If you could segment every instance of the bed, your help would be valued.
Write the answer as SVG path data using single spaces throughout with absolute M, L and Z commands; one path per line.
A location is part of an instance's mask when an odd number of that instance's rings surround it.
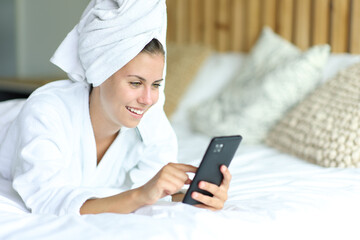
M 262 1 L 258 0 L 246 1 L 238 0 L 198 1 L 173 0 L 168 2 L 169 20 L 169 47 L 167 84 L 165 88 L 167 100 L 165 109 L 177 134 L 179 146 L 178 161 L 198 165 L 213 133 L 204 133 L 203 125 L 211 127 L 208 123 L 197 125 L 197 117 L 204 117 L 200 112 L 211 109 L 204 105 L 215 101 L 208 100 L 230 89 L 225 87 L 238 76 L 240 70 L 249 66 L 249 56 L 254 55 L 264 30 L 262 26 L 266 25 L 281 37 L 291 41 L 301 49 L 301 54 L 314 45 L 328 43 L 333 47 L 323 62 L 316 85 L 309 84 L 307 91 L 281 113 L 280 120 L 276 119 L 265 129 L 266 134 L 250 137 L 251 133 L 240 132 L 244 138 L 230 166 L 232 177 L 228 199 L 223 210 L 214 212 L 179 203 L 162 201 L 139 209 L 131 214 L 104 214 L 80 216 L 71 215 L 67 216 L 39 215 L 29 213 L 17 193 L 13 190 L 9 181 L 0 178 L 0 239 L 359 239 L 358 224 L 360 220 L 360 168 L 354 163 L 344 165 L 313 159 L 305 147 L 302 155 L 294 150 L 305 144 L 297 139 L 288 139 L 282 144 L 276 144 L 279 135 L 284 135 L 283 129 L 288 128 L 286 119 L 297 119 L 295 113 L 312 96 L 323 96 L 319 94 L 312 94 L 336 77 L 339 73 L 360 62 L 357 23 L 359 16 L 360 1 L 329 1 Z M 14 117 L 22 100 L 0 103 L 0 116 Z M 301 132 L 309 123 L 300 119 L 292 128 Z M 355 159 L 360 145 L 353 144 L 351 150 Z M 264 81 L 270 80 L 265 70 L 257 79 Z M 286 147 L 286 141 L 296 148 L 282 149 L 279 145 Z M 300 15 L 311 17 L 314 23 L 299 17 Z M 8 120 L 1 117 L 0 126 Z M 296 15 L 283 15 L 290 10 Z M 244 13 L 244 17 L 240 17 L 237 11 Z M 319 103 L 320 109 L 328 107 Z M 322 116 L 314 114 L 316 120 Z M 302 65 L 296 61 L 295 67 Z M 202 13 L 196 15 L 196 9 Z M 310 130 L 309 137 L 315 131 Z M 326 47 L 321 50 L 326 53 Z M 278 71 L 275 78 L 280 76 Z

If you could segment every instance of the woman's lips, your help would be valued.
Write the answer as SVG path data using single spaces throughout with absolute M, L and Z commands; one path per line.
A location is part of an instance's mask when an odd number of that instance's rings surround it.
M 146 110 L 142 110 L 134 108 L 127 106 L 126 105 L 126 109 L 130 111 L 130 112 L 140 116 L 142 116 L 145 111 Z

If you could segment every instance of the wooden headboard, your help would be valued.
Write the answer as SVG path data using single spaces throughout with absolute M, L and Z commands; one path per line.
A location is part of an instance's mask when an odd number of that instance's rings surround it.
M 247 52 L 252 47 L 264 25 L 270 26 L 276 32 L 302 49 L 306 49 L 312 45 L 326 43 L 330 44 L 333 52 L 339 52 L 360 53 L 360 0 L 167 0 L 168 16 L 168 41 L 179 44 L 196 43 L 206 44 L 219 51 Z

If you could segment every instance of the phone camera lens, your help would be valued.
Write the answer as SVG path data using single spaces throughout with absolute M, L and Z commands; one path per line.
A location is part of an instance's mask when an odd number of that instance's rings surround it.
M 223 147 L 223 144 L 215 144 L 215 147 L 213 152 L 217 153 L 215 152 L 221 152 Z

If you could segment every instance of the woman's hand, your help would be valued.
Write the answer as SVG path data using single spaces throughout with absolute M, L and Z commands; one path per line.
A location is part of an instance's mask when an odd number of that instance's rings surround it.
M 200 181 L 199 184 L 199 188 L 213 194 L 213 197 L 208 196 L 200 193 L 198 192 L 193 192 L 191 196 L 194 199 L 202 203 L 203 204 L 199 204 L 195 205 L 196 207 L 209 209 L 212 210 L 218 210 L 222 209 L 228 197 L 228 191 L 230 183 L 232 177 L 228 169 L 225 165 L 223 165 L 219 168 L 223 175 L 223 180 L 220 186 L 218 186 L 215 184 L 209 183 L 204 181 Z
M 184 184 L 190 184 L 191 180 L 186 173 L 191 172 L 196 173 L 197 168 L 191 165 L 186 164 L 174 163 L 169 163 L 160 170 L 151 180 L 141 187 L 139 189 L 140 194 L 139 197 L 145 204 L 149 205 L 154 203 L 161 198 L 165 197 L 165 196 L 174 194 L 182 188 Z

